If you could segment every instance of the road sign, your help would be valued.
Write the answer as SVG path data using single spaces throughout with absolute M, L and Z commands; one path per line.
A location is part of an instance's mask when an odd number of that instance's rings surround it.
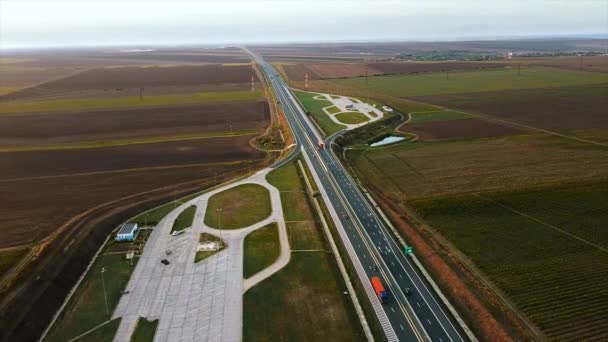
M 409 246 L 408 246 L 404 248 L 405 253 L 410 255 L 413 254 L 413 247 Z

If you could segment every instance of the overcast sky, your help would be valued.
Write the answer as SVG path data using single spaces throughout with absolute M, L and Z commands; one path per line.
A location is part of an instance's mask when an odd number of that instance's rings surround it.
M 0 48 L 47 46 L 153 44 L 159 45 L 282 42 L 410 40 L 494 39 L 509 36 L 524 36 L 586 34 L 606 34 L 608 30 L 608 0 L 403 0 L 399 1 L 385 0 L 372 1 L 352 0 L 267 0 L 263 1 L 215 0 L 166 1 L 154 0 L 78 0 L 66 1 L 0 0 Z

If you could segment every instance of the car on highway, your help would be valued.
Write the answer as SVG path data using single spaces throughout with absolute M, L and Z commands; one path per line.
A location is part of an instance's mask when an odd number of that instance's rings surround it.
M 162 258 L 161 263 L 165 265 L 169 265 L 170 263 L 167 259 L 163 259 Z
M 410 296 L 414 293 L 409 289 L 411 288 L 405 288 L 404 290 L 404 294 L 407 296 Z

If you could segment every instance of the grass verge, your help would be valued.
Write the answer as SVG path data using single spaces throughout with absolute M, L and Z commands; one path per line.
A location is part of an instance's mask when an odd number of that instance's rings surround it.
M 272 223 L 252 232 L 246 236 L 244 243 L 244 278 L 248 278 L 269 266 L 280 256 L 280 245 L 278 233 L 278 227 L 276 223 Z
M 345 126 L 335 123 L 323 110 L 324 107 L 332 106 L 332 104 L 329 100 L 318 100 L 313 98 L 320 94 L 293 90 L 294 94 L 303 106 L 305 110 L 315 121 L 328 136 L 345 128 Z
M 154 320 L 150 321 L 144 318 L 140 317 L 137 324 L 136 328 L 131 337 L 130 342 L 153 342 L 155 334 L 158 326 L 159 320 Z
M 309 208 L 302 181 L 296 167 L 294 160 L 267 175 L 268 182 L 280 189 L 282 200 L 286 194 L 300 194 L 294 202 L 287 203 L 283 200 L 283 210 L 286 215 L 298 216 L 292 211 L 305 211 L 300 216 L 307 219 L 296 222 L 288 222 L 291 241 L 297 241 L 300 251 L 293 251 L 290 263 L 280 271 L 249 290 L 244 296 L 244 310 L 243 337 L 244 341 L 311 341 L 315 340 L 336 341 L 364 341 L 365 337 L 348 295 L 344 294 L 345 288 L 332 255 L 325 251 L 323 236 L 314 221 L 314 217 Z
M 216 194 L 210 197 L 205 215 L 205 224 L 210 227 L 221 229 L 236 229 L 243 228 L 258 222 L 268 217 L 271 213 L 270 195 L 266 188 L 255 184 L 243 184 Z
M 345 112 L 338 114 L 335 117 L 343 123 L 348 124 L 358 124 L 369 121 L 368 120 L 368 118 L 363 114 L 359 112 Z
M 8 271 L 23 257 L 31 250 L 27 247 L 16 247 L 14 248 L 8 248 L 4 250 L 0 251 L 0 278 Z
M 187 228 L 192 226 L 193 221 L 197 206 L 191 205 L 180 213 L 175 220 L 172 229 L 174 231 L 179 231 Z

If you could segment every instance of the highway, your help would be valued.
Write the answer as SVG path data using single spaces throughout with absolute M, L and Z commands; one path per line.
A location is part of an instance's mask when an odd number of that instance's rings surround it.
M 456 324 L 430 287 L 422 278 L 409 258 L 369 203 L 355 182 L 341 164 L 330 147 L 335 135 L 326 140 L 324 149 L 318 149 L 319 134 L 274 68 L 257 55 L 246 49 L 256 59 L 274 90 L 296 139 L 296 143 L 317 183 L 321 196 L 326 204 L 359 278 L 364 287 L 388 341 L 464 341 L 469 339 Z M 383 304 L 377 299 L 369 281 L 374 276 L 379 276 L 389 294 L 390 302 Z M 411 294 L 406 295 L 405 289 L 410 289 Z

